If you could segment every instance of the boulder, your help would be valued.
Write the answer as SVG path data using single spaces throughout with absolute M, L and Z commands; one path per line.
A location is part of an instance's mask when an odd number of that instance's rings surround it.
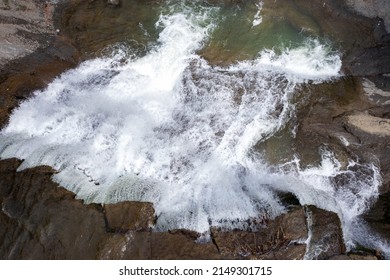
M 155 217 L 154 216 L 154 209 L 152 203 L 140 202 L 122 202 L 114 204 L 108 204 L 104 205 L 104 211 L 106 219 L 107 225 L 108 230 L 114 232 L 142 231 L 149 231 L 154 224 Z
M 345 69 L 348 74 L 359 76 L 372 76 L 377 75 L 386 74 L 390 73 L 390 43 L 382 44 L 368 48 L 357 50 L 355 54 L 346 60 L 348 62 L 344 69 Z
M 152 204 L 143 202 L 123 202 L 101 206 L 97 204 L 84 204 L 82 200 L 75 199 L 74 194 L 60 187 L 50 179 L 55 171 L 45 166 L 28 169 L 18 172 L 16 170 L 22 161 L 14 159 L 0 160 L 0 200 L 2 207 L 0 214 L 0 259 L 304 259 L 307 252 L 306 242 L 311 231 L 310 247 L 327 242 L 330 249 L 320 256 L 325 257 L 342 253 L 342 247 L 340 224 L 336 215 L 311 206 L 306 208 L 291 205 L 291 211 L 267 222 L 258 232 L 238 231 L 226 232 L 216 228 L 211 229 L 210 241 L 196 232 L 178 229 L 167 232 L 156 232 L 150 231 L 154 224 L 154 210 Z M 312 222 L 308 230 L 307 223 L 308 208 Z
M 284 214 L 269 222 L 267 227 L 256 232 L 250 232 L 238 230 L 232 231 L 222 231 L 214 227 L 211 232 L 213 241 L 218 248 L 220 253 L 223 258 L 240 259 L 247 259 L 251 258 L 262 259 L 301 259 L 305 256 L 306 246 L 304 243 L 308 237 L 305 214 L 303 208 L 299 207 L 288 213 Z
M 211 230 L 213 241 L 218 248 L 222 258 L 237 259 L 267 259 L 271 260 L 280 259 L 288 260 L 297 259 L 327 259 L 335 255 L 339 255 L 345 253 L 345 249 L 340 221 L 337 214 L 311 206 L 297 207 L 293 210 L 276 218 L 275 220 L 269 221 L 266 227 L 256 232 L 236 231 L 231 231 L 225 232 L 214 228 Z
M 363 217 L 368 223 L 382 238 L 386 240 L 390 240 L 390 191 L 380 195 L 378 199 L 370 210 L 365 213 Z
M 82 200 L 75 199 L 75 195 L 59 186 L 51 180 L 54 170 L 45 166 L 28 169 L 18 172 L 16 170 L 22 161 L 14 159 L 0 160 L 0 200 L 2 207 L 0 214 L 0 259 L 216 259 L 220 257 L 216 246 L 211 242 L 198 242 L 199 234 L 195 232 L 184 230 L 177 230 L 169 232 L 149 232 L 154 223 L 154 210 L 151 203 L 141 202 L 123 202 L 101 206 L 97 204 L 84 204 Z
M 54 172 L 50 167 L 39 167 L 15 172 L 21 161 L 14 159 L 0 161 L 0 200 L 2 207 L 0 214 L 0 237 L 2 241 L 0 245 L 0 259 L 95 259 L 99 257 L 107 257 L 107 253 L 100 253 L 109 245 L 113 245 L 110 249 L 111 258 L 120 257 L 123 240 L 130 240 L 125 233 L 132 231 L 149 231 L 154 221 L 154 211 L 151 203 L 131 202 L 126 202 L 110 205 L 101 206 L 96 204 L 84 204 L 82 200 L 75 199 L 75 195 L 59 186 L 50 179 Z M 116 235 L 112 233 L 117 231 L 122 233 Z M 141 250 L 143 245 L 139 243 Z
M 343 254 L 346 250 L 343 239 L 340 220 L 336 213 L 330 212 L 310 205 L 305 207 L 305 211 L 308 223 L 308 228 L 310 237 L 308 238 L 307 252 L 305 256 L 306 259 L 328 259 L 333 256 Z
M 109 233 L 106 238 L 101 244 L 97 257 L 98 259 L 115 260 L 127 259 L 130 260 L 147 260 L 152 259 L 152 247 L 151 242 L 152 240 L 150 232 L 133 232 L 131 231 L 124 234 L 114 233 Z
M 354 112 L 343 117 L 344 128 L 352 135 L 358 139 L 359 145 L 350 147 L 351 151 L 357 154 L 366 161 L 373 162 L 381 169 L 382 185 L 379 191 L 382 193 L 390 190 L 386 187 L 390 182 L 390 159 L 388 155 L 390 152 L 390 120 L 388 117 L 388 106 L 381 107 L 373 108 L 363 112 Z
M 94 204 L 86 205 L 81 201 L 75 199 L 75 195 L 52 182 L 50 178 L 54 171 L 48 167 L 39 167 L 18 172 L 14 169 L 17 165 L 15 159 L 0 161 L 0 186 L 2 197 L 2 209 L 0 217 L 3 239 L 0 248 L 1 259 L 96 259 L 96 252 L 100 242 L 105 233 L 104 217 L 100 206 Z
M 23 57 L 49 45 L 50 38 L 54 36 L 55 32 L 53 24 L 53 5 L 42 3 L 50 1 L 39 1 L 23 0 L 13 1 L 5 0 L 0 2 L 0 67 L 4 67 L 8 63 L 13 60 Z
M 104 242 L 98 256 L 99 259 L 158 259 L 162 260 L 197 259 L 217 259 L 221 258 L 215 245 L 210 242 L 196 242 L 196 238 L 200 236 L 194 232 L 183 230 L 177 230 L 172 232 L 128 232 L 125 234 L 111 234 Z
M 211 241 L 207 242 L 201 242 L 197 241 L 199 235 L 198 233 L 186 230 L 176 230 L 178 231 L 164 232 L 156 232 L 151 234 L 151 253 L 152 259 L 220 259 L 221 257 L 216 246 Z

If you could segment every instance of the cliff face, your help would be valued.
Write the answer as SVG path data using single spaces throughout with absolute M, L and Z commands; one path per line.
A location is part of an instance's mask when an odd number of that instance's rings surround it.
M 335 214 L 311 207 L 292 206 L 292 211 L 268 223 L 266 227 L 257 233 L 241 232 L 223 232 L 212 228 L 210 243 L 195 243 L 199 237 L 197 233 L 181 230 L 171 232 L 157 233 L 150 230 L 155 218 L 152 205 L 145 203 L 124 203 L 106 206 L 92 204 L 86 205 L 72 194 L 52 182 L 50 178 L 54 171 L 47 166 L 16 172 L 21 161 L 15 160 L 0 161 L 0 259 L 188 259 L 249 258 L 272 259 L 303 259 L 309 250 L 322 242 L 330 243 L 329 250 L 311 258 L 360 258 L 355 255 L 345 255 L 339 220 Z M 385 28 L 389 31 L 390 1 L 346 1 L 348 8 L 339 1 L 306 1 L 294 0 L 292 5 L 313 19 L 306 22 L 316 22 L 316 32 L 324 32 L 345 47 L 343 66 L 348 77 L 332 84 L 310 88 L 323 95 L 323 99 L 309 101 L 310 110 L 304 110 L 299 115 L 299 129 L 297 133 L 297 150 L 304 154 L 317 150 L 322 143 L 329 143 L 341 158 L 352 154 L 368 161 L 373 161 L 381 167 L 383 182 L 380 198 L 364 218 L 389 241 L 390 162 L 388 156 L 390 152 L 389 120 L 390 116 L 390 38 Z M 69 6 L 62 4 L 57 20 L 63 25 L 53 26 L 54 6 L 43 1 L 10 1 L 2 0 L 0 7 L 0 128 L 5 125 L 11 111 L 34 90 L 45 86 L 57 75 L 80 62 L 80 45 L 85 53 L 97 46 L 87 41 L 87 28 L 98 11 L 106 8 L 104 1 L 73 1 Z M 345 147 L 340 144 L 339 135 L 358 145 Z M 299 24 L 299 13 L 289 13 L 292 24 Z M 314 236 L 309 245 L 300 242 L 307 239 L 309 231 Z M 269 1 L 269 5 L 282 5 L 285 1 Z M 307 224 L 308 212 L 313 220 L 311 226 Z M 89 17 L 82 16 L 87 8 Z M 88 36 L 94 36 L 93 31 Z

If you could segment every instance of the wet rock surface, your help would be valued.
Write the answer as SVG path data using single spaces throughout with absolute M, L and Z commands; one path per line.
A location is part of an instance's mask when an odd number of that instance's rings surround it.
M 0 129 L 7 124 L 10 113 L 17 107 L 20 102 L 28 98 L 36 90 L 41 89 L 48 85 L 53 79 L 64 71 L 77 65 L 79 58 L 78 51 L 64 37 L 57 37 L 52 39 L 50 45 L 22 58 L 9 62 L 2 68 L 0 68 Z
M 48 37 L 52 36 L 55 33 L 52 19 L 54 10 L 54 6 L 45 1 L 33 0 L 35 1 L 27 0 L 12 1 L 10 0 L 0 0 L 0 67 L 4 66 L 9 61 L 17 58 L 22 57 L 35 51 L 42 46 L 47 46 L 49 43 Z
M 291 211 L 268 223 L 267 227 L 257 232 L 232 231 L 227 233 L 214 228 L 211 233 L 212 242 L 199 242 L 197 233 L 179 230 L 171 232 L 153 232 L 154 212 L 152 204 L 128 202 L 104 206 L 93 204 L 86 205 L 72 194 L 51 181 L 51 176 L 55 171 L 47 167 L 42 167 L 16 172 L 20 160 L 11 159 L 0 161 L 0 259 L 235 259 L 239 258 L 274 259 L 300 259 L 304 258 L 329 259 L 378 259 L 374 254 L 345 254 L 338 215 L 311 207 L 291 207 Z M 289 9 L 281 9 L 281 16 L 287 16 L 291 24 L 296 27 L 304 25 L 311 34 L 326 34 L 341 44 L 345 52 L 343 59 L 344 72 L 351 76 L 323 85 L 309 85 L 314 98 L 304 105 L 298 116 L 299 122 L 296 141 L 293 145 L 293 149 L 303 155 L 309 165 L 319 161 L 318 149 L 325 145 L 331 147 L 340 161 L 352 156 L 363 162 L 375 162 L 380 167 L 383 180 L 379 198 L 363 218 L 389 241 L 390 139 L 388 132 L 390 95 L 388 94 L 390 85 L 389 36 L 385 30 L 385 23 L 371 14 L 369 19 L 358 14 L 339 1 L 296 1 L 289 2 Z M 51 18 L 54 8 L 43 1 L 4 1 L 0 3 L 0 24 L 4 32 L 0 35 L 20 47 L 15 53 L 9 52 L 0 59 L 0 128 L 6 124 L 10 113 L 20 101 L 29 97 L 33 90 L 43 88 L 54 78 L 65 70 L 75 66 L 79 61 L 100 53 L 112 38 L 106 37 L 120 9 L 107 9 L 107 3 L 116 1 L 75 1 L 72 5 L 59 7 L 57 20 L 60 27 L 60 33 L 56 34 Z M 136 18 L 144 11 L 135 7 L 132 16 L 136 19 L 121 31 L 134 33 L 139 41 L 143 41 Z M 308 254 L 325 243 L 330 247 L 318 254 Z M 276 8 L 284 1 L 267 1 L 265 7 Z M 111 21 L 103 23 L 95 18 L 97 12 Z M 308 246 L 305 242 L 310 231 L 312 236 Z M 140 51 L 144 51 L 144 46 L 134 46 Z M 365 76 L 367 80 L 352 76 Z M 156 1 L 149 1 L 152 8 Z M 308 226 L 308 214 L 312 220 Z M 32 27 L 34 19 L 38 23 Z M 122 8 L 128 2 L 123 1 Z
M 362 76 L 372 76 L 385 74 L 390 73 L 390 45 L 387 41 L 386 43 L 380 43 L 378 46 L 356 50 L 355 54 L 351 56 L 346 58 L 347 63 L 346 67 L 346 71 L 353 75 Z
M 218 229 L 211 229 L 211 240 L 202 241 L 198 233 L 186 230 L 177 230 L 166 232 L 155 232 L 151 231 L 155 220 L 154 211 L 150 203 L 134 202 L 126 202 L 109 205 L 85 204 L 80 200 L 76 199 L 74 194 L 60 187 L 51 181 L 52 169 L 48 167 L 39 167 L 16 172 L 21 161 L 14 159 L 0 161 L 0 201 L 2 206 L 0 213 L 0 259 L 7 259 L 303 259 L 308 251 L 306 243 L 309 230 L 315 233 L 311 239 L 311 244 L 326 241 L 332 249 L 325 252 L 327 257 L 343 253 L 339 242 L 342 238 L 340 223 L 335 214 L 310 206 L 315 222 L 308 228 L 306 212 L 303 207 L 296 206 L 289 212 L 269 221 L 257 232 L 236 231 L 224 232 Z
M 6 180 L 1 179 L 2 199 L 1 197 L 2 207 L 1 215 L 2 225 L 2 240 L 0 252 L 1 259 L 94 259 L 102 235 L 105 231 L 104 216 L 99 205 L 85 205 L 71 193 L 53 183 L 50 178 L 54 171 L 46 166 L 23 171 L 18 174 L 14 173 L 20 162 L 16 160 L 3 160 L 1 164 L 1 174 L 5 176 Z
M 320 209 L 313 206 L 305 206 L 305 212 L 308 222 L 308 227 L 310 234 L 306 258 L 309 259 L 327 259 L 333 256 L 345 253 L 346 249 L 344 244 L 340 221 L 337 214 Z
M 148 43 L 152 38 L 156 41 L 157 35 L 154 24 L 159 12 L 157 8 L 158 1 L 153 0 L 143 1 L 120 1 L 120 5 L 112 5 L 105 1 L 78 1 L 65 2 L 58 5 L 58 15 L 55 22 L 61 27 L 61 34 L 64 34 L 72 44 L 82 51 L 80 54 L 82 60 L 110 54 L 115 51 L 117 45 L 123 45 L 129 48 L 133 52 L 137 54 L 145 53 L 149 48 Z
M 370 226 L 384 238 L 387 240 L 390 240 L 390 192 L 387 192 L 381 195 L 380 195 L 377 201 L 373 207 L 364 215 L 364 219 L 370 224 Z
M 389 63 L 389 56 L 390 46 L 387 38 L 388 34 L 383 19 L 379 18 L 384 15 L 383 11 L 389 8 L 387 4 L 381 7 L 379 3 L 371 4 L 365 3 L 366 7 L 375 5 L 377 13 L 372 10 L 370 18 L 362 16 L 357 12 L 364 9 L 361 4 L 357 3 L 353 5 L 349 5 L 351 1 L 323 0 L 307 1 L 295 0 L 294 3 L 301 13 L 311 18 L 318 26 L 319 34 L 324 35 L 332 39 L 340 48 L 343 53 L 343 69 L 346 74 L 358 76 L 368 76 L 385 74 L 390 72 Z M 302 16 L 298 13 L 289 19 L 293 23 Z
M 376 256 L 371 254 L 358 254 L 352 253 L 350 254 L 345 254 L 331 257 L 330 260 L 376 260 L 381 259 Z
M 42 88 L 48 84 L 51 80 L 65 70 L 75 66 L 78 61 L 78 52 L 65 37 L 56 35 L 53 18 L 54 14 L 54 6 L 46 1 L 29 1 L 25 0 L 17 1 L 12 1 L 2 0 L 0 3 L 0 94 L 0 127 L 2 127 L 7 123 L 10 112 L 17 106 L 20 101 L 25 99 L 31 95 L 34 90 Z
M 390 10 L 390 2 L 386 0 L 346 0 L 347 5 L 353 9 L 355 11 L 365 16 L 370 17 L 379 17 L 383 19 L 384 20 L 387 31 L 390 32 L 390 15 L 388 11 Z
M 305 214 L 303 208 L 299 207 L 286 214 L 282 215 L 273 220 L 268 222 L 267 227 L 256 232 L 238 231 L 225 232 L 218 229 L 212 229 L 211 233 L 213 240 L 217 247 L 222 257 L 232 259 L 238 258 L 259 259 L 303 259 L 306 251 L 306 246 L 305 242 L 308 237 L 308 231 Z
M 354 77 L 346 77 L 346 78 L 326 84 L 309 86 L 309 90 L 313 95 L 313 99 L 303 106 L 307 110 L 300 110 L 299 121 L 299 126 L 295 145 L 295 149 L 300 153 L 304 154 L 306 159 L 311 159 L 311 164 L 319 161 L 318 148 L 326 146 L 331 147 L 339 160 L 343 161 L 343 158 L 351 157 L 364 162 L 374 162 L 380 166 L 384 187 L 389 183 L 389 160 L 387 156 L 389 152 L 389 137 L 388 133 L 389 111 L 389 106 L 385 104 L 389 97 L 381 96 L 383 105 L 376 103 L 371 94 L 369 94 L 363 86 L 364 80 Z
M 389 73 L 389 39 L 384 20 L 380 17 L 386 18 L 386 24 L 388 24 L 388 4 L 382 6 L 374 0 L 369 3 L 348 3 L 354 1 L 322 0 L 307 1 L 301 0 L 283 1 L 265 0 L 262 7 L 263 11 L 272 11 L 272 17 L 263 16 L 262 24 L 273 30 L 273 34 L 268 34 L 264 31 L 252 31 L 271 40 L 276 34 L 293 30 L 315 37 L 327 38 L 333 42 L 334 48 L 342 54 L 344 73 L 357 76 L 378 75 Z M 237 47 L 235 42 L 241 42 L 241 37 L 245 38 L 246 34 L 244 29 L 240 37 L 236 36 L 237 31 L 221 35 L 225 42 L 221 45 L 210 45 L 200 52 L 211 64 L 224 65 L 240 60 L 251 59 L 257 56 L 259 50 L 246 47 Z M 236 5 L 243 6 L 253 13 L 258 9 L 254 1 L 241 1 Z M 371 7 L 375 6 L 375 9 L 371 9 L 369 17 L 362 15 L 361 11 L 367 11 L 366 6 Z M 235 1 L 215 1 L 229 4 Z M 251 38 L 254 42 L 257 38 Z M 238 11 L 233 9 L 232 13 Z M 249 24 L 246 28 L 251 28 Z M 232 26 L 232 29 L 238 27 Z M 273 47 L 265 45 L 265 47 Z
M 2 207 L 0 213 L 1 226 L 0 231 L 0 259 L 155 259 L 191 259 L 218 258 L 217 249 L 212 243 L 200 244 L 195 242 L 199 234 L 186 231 L 166 232 L 151 232 L 150 228 L 154 223 L 154 211 L 150 203 L 132 202 L 127 202 L 110 205 L 85 204 L 80 200 L 76 199 L 74 194 L 60 187 L 51 181 L 51 176 L 54 171 L 48 167 L 41 167 L 15 172 L 21 161 L 14 159 L 0 161 L 0 200 Z
M 318 94 L 322 95 L 322 98 L 307 106 L 310 110 L 302 111 L 299 117 L 300 123 L 295 149 L 305 157 L 308 165 L 318 163 L 320 159 L 319 150 L 324 147 L 328 147 L 335 152 L 336 156 L 346 167 L 348 158 L 353 158 L 356 162 L 367 163 L 374 163 L 380 170 L 382 183 L 379 189 L 379 195 L 377 201 L 371 201 L 372 207 L 363 217 L 374 231 L 379 233 L 385 240 L 389 240 L 389 229 L 388 212 L 390 184 L 390 163 L 388 155 L 390 154 L 390 138 L 388 133 L 389 113 L 389 106 L 385 105 L 390 99 L 385 95 L 380 96 L 383 106 L 374 95 L 363 86 L 364 80 L 351 77 L 344 80 L 336 82 L 337 86 L 330 89 L 325 85 L 313 86 L 312 90 Z M 347 259 L 356 259 L 354 256 L 343 256 Z M 369 254 L 368 259 L 373 255 Z
M 107 227 L 109 231 L 116 232 L 126 232 L 130 230 L 135 231 L 148 231 L 154 224 L 154 209 L 152 204 L 143 202 L 121 202 L 116 204 L 106 204 L 103 209 L 106 217 Z

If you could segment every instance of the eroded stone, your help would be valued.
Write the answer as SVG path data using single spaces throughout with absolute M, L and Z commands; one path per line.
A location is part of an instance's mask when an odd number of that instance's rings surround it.
M 110 231 L 116 232 L 139 231 L 149 231 L 154 224 L 155 217 L 154 214 L 154 209 L 152 203 L 140 202 L 122 202 L 114 204 L 108 204 L 104 205 L 104 210 L 107 222 L 107 226 Z

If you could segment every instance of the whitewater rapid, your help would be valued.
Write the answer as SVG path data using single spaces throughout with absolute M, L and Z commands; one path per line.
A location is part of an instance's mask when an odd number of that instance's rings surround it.
M 226 67 L 213 66 L 195 53 L 206 43 L 217 23 L 210 19 L 216 8 L 208 7 L 194 11 L 188 8 L 176 9 L 161 15 L 155 26 L 160 32 L 157 42 L 146 55 L 139 57 L 129 55 L 130 50 L 118 50 L 110 56 L 84 62 L 80 66 L 61 75 L 44 90 L 35 92 L 32 98 L 22 103 L 11 115 L 9 125 L 0 132 L 0 154 L 2 159 L 16 157 L 24 160 L 18 170 L 46 164 L 57 170 L 54 180 L 87 202 L 105 203 L 129 200 L 153 202 L 158 219 L 155 231 L 182 228 L 206 232 L 214 225 L 227 229 L 251 227 L 250 219 L 273 218 L 286 211 L 276 192 L 292 192 L 302 204 L 311 204 L 338 213 L 343 223 L 345 241 L 352 246 L 355 242 L 372 244 L 375 238 L 367 239 L 367 233 L 357 232 L 354 228 L 360 216 L 377 197 L 381 180 L 378 169 L 374 165 L 351 162 L 345 171 L 330 150 L 322 150 L 322 163 L 318 166 L 304 169 L 299 166 L 299 155 L 282 166 L 273 166 L 266 161 L 255 145 L 270 138 L 287 126 L 295 116 L 296 110 L 293 100 L 297 86 L 309 82 L 320 83 L 340 76 L 341 60 L 339 55 L 316 40 L 310 39 L 300 46 L 281 51 L 262 50 L 254 60 L 238 62 Z M 253 25 L 261 24 L 261 16 L 257 14 Z M 335 178 L 343 177 L 342 186 L 335 184 Z M 362 178 L 355 168 L 365 171 L 366 177 Z

